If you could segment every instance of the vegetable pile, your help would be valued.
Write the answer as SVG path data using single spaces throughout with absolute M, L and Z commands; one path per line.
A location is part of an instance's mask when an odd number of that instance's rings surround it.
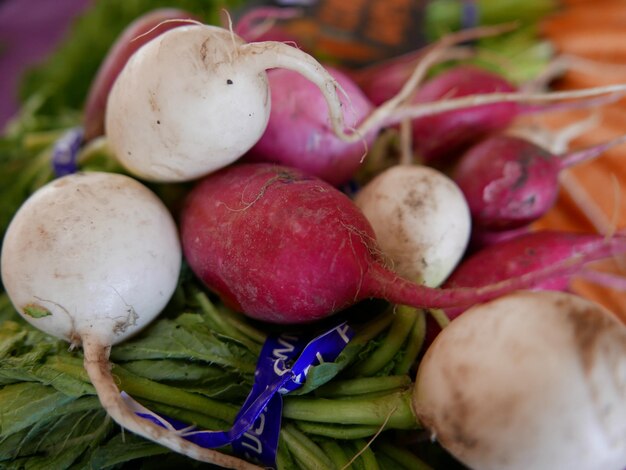
M 432 35 L 451 26 L 435 14 L 428 29 L 430 46 L 359 70 L 296 46 L 274 22 L 298 18 L 299 11 L 258 9 L 265 26 L 220 24 L 217 6 L 191 0 L 171 3 L 115 0 L 98 3 L 76 25 L 70 42 L 25 81 L 23 109 L 0 140 L 0 211 L 2 291 L 0 295 L 0 467 L 7 468 L 99 469 L 201 467 L 303 469 L 623 469 L 626 465 L 626 325 L 616 313 L 572 291 L 575 279 L 589 279 L 615 291 L 625 290 L 624 277 L 594 270 L 597 261 L 625 259 L 626 238 L 619 224 L 604 233 L 538 229 L 556 203 L 563 173 L 625 142 L 622 136 L 574 149 L 553 139 L 527 140 L 544 115 L 573 112 L 596 113 L 626 93 L 623 82 L 556 94 L 539 71 L 550 70 L 552 57 L 534 28 L 547 3 L 539 2 L 523 27 L 493 24 L 509 19 L 485 1 L 485 24 L 448 34 Z M 89 35 L 113 14 L 118 18 L 94 64 L 81 63 Z M 75 80 L 84 73 L 78 98 Z M 70 65 L 81 73 L 63 75 Z

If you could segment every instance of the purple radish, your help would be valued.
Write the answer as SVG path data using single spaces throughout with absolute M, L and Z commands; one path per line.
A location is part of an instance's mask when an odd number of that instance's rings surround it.
M 267 127 L 262 137 L 250 150 L 246 156 L 246 161 L 257 162 L 270 162 L 295 167 L 337 186 L 347 182 L 357 170 L 367 150 L 376 136 L 375 132 L 368 133 L 365 137 L 365 142 L 345 142 L 336 136 L 328 122 L 326 101 L 317 86 L 298 73 L 285 69 L 275 69 L 268 72 L 271 94 L 271 112 Z M 346 126 L 354 128 L 372 112 L 373 106 L 361 91 L 347 75 L 337 69 L 326 67 L 329 73 L 345 91 L 345 95 L 340 97 L 343 107 Z
M 206 286 L 220 295 L 226 304 L 256 319 L 283 324 L 311 322 L 325 317 L 367 298 L 382 298 L 394 303 L 420 307 L 435 307 L 468 306 L 526 286 L 571 268 L 578 260 L 540 267 L 526 276 L 476 289 L 439 289 L 422 286 L 401 278 L 384 266 L 372 227 L 361 212 L 348 197 L 329 184 L 291 168 L 267 164 L 241 164 L 230 166 L 206 177 L 190 192 L 182 210 L 180 224 L 184 254 L 189 265 Z
M 530 141 L 518 137 L 507 135 L 496 135 L 488 138 L 473 147 L 462 156 L 454 173 L 454 179 L 463 192 L 468 202 L 475 227 L 490 230 L 509 230 L 529 224 L 545 214 L 554 205 L 559 189 L 558 178 L 561 170 L 598 156 L 608 149 L 626 141 L 626 135 L 601 144 L 557 156 Z
M 610 238 L 596 234 L 587 234 L 548 230 L 542 230 L 519 235 L 515 237 L 489 246 L 473 254 L 460 264 L 444 284 L 444 288 L 475 288 L 519 277 L 546 266 L 555 265 L 571 260 L 580 260 L 569 268 L 563 270 L 555 276 L 548 277 L 533 283 L 526 287 L 541 290 L 568 291 L 572 277 L 585 272 L 585 265 L 591 262 L 614 257 L 626 252 L 626 235 L 618 234 Z M 437 334 L 440 328 L 430 321 L 427 328 L 427 345 Z M 446 308 L 445 313 L 451 321 L 464 312 L 466 308 Z
M 85 140 L 90 140 L 104 134 L 104 118 L 107 99 L 114 82 L 122 69 L 132 54 L 143 45 L 152 39 L 170 29 L 189 24 L 189 20 L 198 20 L 193 15 L 180 9 L 170 8 L 161 8 L 149 12 L 138 18 L 127 27 L 113 45 L 99 69 L 91 85 L 86 101 L 83 120 L 85 129 Z

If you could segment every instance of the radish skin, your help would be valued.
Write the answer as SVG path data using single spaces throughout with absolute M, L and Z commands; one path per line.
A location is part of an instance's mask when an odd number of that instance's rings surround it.
M 427 351 L 419 366 L 413 398 L 413 409 L 418 419 L 445 448 L 469 468 L 484 470 L 570 470 L 622 470 L 626 465 L 626 326 L 608 310 L 583 298 L 560 292 L 539 292 L 521 291 L 472 308 L 444 329 Z
M 476 228 L 491 230 L 510 230 L 527 225 L 544 215 L 554 205 L 559 189 L 559 173 L 565 169 L 597 157 L 610 148 L 626 142 L 626 135 L 607 142 L 582 149 L 556 155 L 523 138 L 503 134 L 492 136 L 475 145 L 462 155 L 454 171 L 453 178 L 463 192 L 468 202 Z
M 132 178 L 120 174 L 92 172 L 72 174 L 49 183 L 33 194 L 20 208 L 7 229 L 2 247 L 1 268 L 3 282 L 9 298 L 22 317 L 38 329 L 69 342 L 73 347 L 83 345 L 85 368 L 104 408 L 117 423 L 129 430 L 193 458 L 233 468 L 256 468 L 243 461 L 194 445 L 177 434 L 136 415 L 125 404 L 110 371 L 109 354 L 112 346 L 135 334 L 152 321 L 164 308 L 177 286 L 182 256 L 176 225 L 165 205 L 147 188 Z
M 425 166 L 397 165 L 379 174 L 358 192 L 354 199 L 355 204 L 361 209 L 373 228 L 379 245 L 388 265 L 401 276 L 432 287 L 439 286 L 450 274 L 465 253 L 471 232 L 471 219 L 468 206 L 462 193 L 455 183 L 441 172 Z

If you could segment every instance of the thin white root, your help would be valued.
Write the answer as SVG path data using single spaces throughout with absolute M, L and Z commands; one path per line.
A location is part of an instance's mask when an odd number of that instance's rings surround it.
M 429 103 L 409 106 L 403 106 L 397 109 L 392 118 L 387 124 L 394 124 L 408 118 L 414 119 L 449 111 L 483 105 L 508 102 L 547 102 L 590 97 L 613 93 L 626 93 L 626 84 L 611 85 L 570 91 L 541 93 L 521 93 L 517 92 L 507 93 L 494 93 L 468 96 Z
M 136 415 L 127 405 L 123 399 L 111 373 L 111 365 L 109 361 L 110 346 L 103 345 L 91 338 L 83 337 L 84 366 L 97 393 L 102 405 L 109 415 L 122 427 L 132 432 L 181 454 L 196 460 L 213 464 L 226 468 L 240 470 L 261 470 L 262 467 L 257 466 L 238 458 L 213 450 L 204 448 L 182 438 L 176 432 L 166 429 Z
M 477 28 L 452 34 L 432 45 L 398 94 L 379 107 L 356 129 L 346 129 L 343 116 L 342 105 L 339 99 L 339 93 L 349 97 L 345 91 L 319 62 L 301 50 L 281 42 L 275 41 L 252 42 L 239 46 L 239 57 L 242 61 L 247 60 L 251 69 L 260 71 L 276 68 L 284 68 L 298 72 L 317 85 L 323 94 L 328 106 L 331 125 L 337 137 L 347 142 L 362 141 L 369 132 L 378 132 L 389 119 L 391 111 L 395 109 L 412 94 L 431 66 L 445 58 L 446 50 L 455 44 L 485 36 L 490 36 L 513 29 L 513 23 L 502 25 Z

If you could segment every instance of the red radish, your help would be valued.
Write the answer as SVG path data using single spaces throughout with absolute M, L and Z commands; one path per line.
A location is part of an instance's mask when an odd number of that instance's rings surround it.
M 479 251 L 462 262 L 446 281 L 445 287 L 476 287 L 517 277 L 541 267 L 559 263 L 579 256 L 586 263 L 618 255 L 626 252 L 626 234 L 617 234 L 610 238 L 596 234 L 585 234 L 546 230 L 542 230 L 519 235 L 511 239 L 494 244 Z M 542 280 L 534 284 L 535 288 L 549 290 L 564 290 L 568 288 L 571 276 L 579 270 L 580 264 L 571 271 L 561 273 L 564 275 Z
M 327 103 L 317 86 L 298 73 L 284 69 L 277 69 L 267 72 L 271 91 L 271 112 L 267 127 L 262 137 L 250 150 L 246 156 L 246 161 L 259 162 L 271 162 L 298 168 L 309 174 L 319 177 L 336 186 L 346 183 L 355 173 L 377 134 L 373 131 L 364 136 L 365 142 L 346 142 L 338 138 L 329 126 L 327 115 Z M 327 65 L 326 69 L 345 91 L 345 95 L 340 98 L 343 105 L 345 122 L 348 127 L 356 128 L 373 110 L 373 106 L 362 92 L 346 74 Z
M 242 164 L 228 167 L 203 179 L 190 193 L 181 213 L 181 235 L 184 253 L 191 268 L 206 285 L 220 295 L 226 304 L 254 318 L 275 323 L 300 323 L 318 320 L 364 299 L 373 297 L 416 307 L 445 307 L 474 304 L 526 285 L 570 267 L 569 262 L 537 270 L 528 276 L 477 289 L 436 289 L 418 285 L 402 278 L 383 266 L 372 228 L 364 216 L 348 197 L 327 183 L 291 168 L 264 164 Z
M 127 27 L 113 45 L 99 69 L 89 90 L 84 110 L 85 140 L 90 140 L 104 134 L 104 118 L 107 98 L 115 80 L 132 54 L 143 45 L 164 32 L 173 28 L 189 24 L 189 20 L 198 20 L 193 15 L 180 9 L 170 8 L 161 8 L 149 12 L 138 18 Z
M 545 214 L 554 204 L 559 191 L 558 176 L 562 170 L 571 166 L 596 157 L 611 147 L 626 142 L 626 135 L 601 144 L 560 155 L 555 155 L 530 141 L 510 135 L 495 135 L 484 140 L 463 154 L 454 173 L 454 179 L 463 192 L 468 202 L 475 227 L 492 230 L 509 230 L 529 224 Z
M 542 230 L 519 235 L 490 245 L 468 257 L 457 267 L 444 284 L 444 288 L 475 288 L 525 275 L 543 267 L 562 263 L 567 260 L 579 259 L 580 263 L 572 265 L 572 269 L 563 271 L 557 275 L 530 284 L 526 287 L 541 290 L 568 291 L 572 277 L 585 272 L 584 267 L 588 263 L 626 253 L 626 235 L 618 234 L 610 238 L 595 234 L 587 234 Z M 430 321 L 427 326 L 426 344 L 430 344 L 440 329 L 434 322 Z M 451 320 L 462 314 L 467 308 L 445 308 L 446 316 Z
M 454 153 L 491 133 L 508 127 L 521 111 L 520 104 L 503 102 L 416 119 L 412 123 L 413 142 L 419 155 L 424 162 L 431 162 Z M 412 101 L 414 103 L 427 103 L 450 98 L 490 93 L 515 92 L 516 87 L 499 75 L 473 66 L 464 65 L 452 68 L 427 81 L 416 93 Z

